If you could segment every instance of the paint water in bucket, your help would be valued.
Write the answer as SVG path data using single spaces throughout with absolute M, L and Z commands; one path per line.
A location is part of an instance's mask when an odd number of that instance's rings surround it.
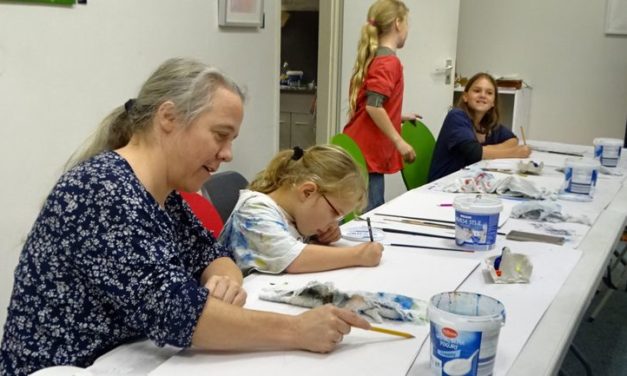
M 457 245 L 462 246 L 476 250 L 487 250 L 492 249 L 495 245 L 498 227 L 499 215 L 503 207 L 500 199 L 495 197 L 476 195 L 470 196 L 460 196 L 455 199 L 453 205 L 455 209 L 455 236 Z
M 581 201 L 588 201 L 592 200 L 597 180 L 598 172 L 600 165 L 599 161 L 591 158 L 567 158 L 565 162 L 564 173 L 565 179 L 560 190 L 559 198 L 568 200 Z
M 432 369 L 438 376 L 451 375 L 449 376 L 474 375 L 482 376 L 492 375 L 494 366 L 500 328 L 505 324 L 505 308 L 501 302 L 489 296 L 468 292 L 446 292 L 431 296 L 428 312 L 430 323 L 431 354 L 430 363 Z
M 600 164 L 603 166 L 612 168 L 617 166 L 619 162 L 621 154 L 624 141 L 619 139 L 609 138 L 596 138 L 593 140 L 594 150 L 594 158 L 600 161 Z

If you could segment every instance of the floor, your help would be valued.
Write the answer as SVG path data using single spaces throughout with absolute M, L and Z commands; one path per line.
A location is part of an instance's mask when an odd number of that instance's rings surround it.
M 612 281 L 618 289 L 613 291 L 611 295 L 594 320 L 589 320 L 590 315 L 598 305 L 607 289 L 607 283 L 602 283 L 600 287 L 601 291 L 596 294 L 585 317 L 578 330 L 573 342 L 578 350 L 588 362 L 593 375 L 606 376 L 619 375 L 623 376 L 627 375 L 627 272 L 624 266 L 619 265 L 614 271 Z M 560 374 L 567 376 L 589 375 L 583 365 L 570 350 L 562 365 Z

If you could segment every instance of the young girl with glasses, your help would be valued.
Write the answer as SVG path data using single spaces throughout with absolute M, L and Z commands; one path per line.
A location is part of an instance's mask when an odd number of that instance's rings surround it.
M 304 150 L 297 147 L 279 152 L 264 170 L 260 172 L 247 190 L 241 192 L 239 201 L 220 235 L 220 241 L 234 252 L 237 263 L 244 272 L 257 271 L 272 273 L 300 273 L 321 271 L 353 266 L 375 266 L 379 264 L 384 246 L 377 242 L 368 242 L 346 247 L 333 247 L 328 245 L 341 237 L 339 223 L 344 216 L 363 207 L 367 198 L 367 191 L 365 179 L 356 163 L 344 150 L 332 145 L 317 145 Z

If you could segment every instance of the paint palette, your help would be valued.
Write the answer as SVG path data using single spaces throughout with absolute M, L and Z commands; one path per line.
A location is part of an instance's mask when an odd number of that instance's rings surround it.
M 357 226 L 353 227 L 347 228 L 342 228 L 342 237 L 348 240 L 365 242 L 370 241 L 370 237 L 369 232 L 367 226 Z M 372 233 L 374 241 L 381 241 L 385 236 L 384 231 L 378 228 L 372 227 Z

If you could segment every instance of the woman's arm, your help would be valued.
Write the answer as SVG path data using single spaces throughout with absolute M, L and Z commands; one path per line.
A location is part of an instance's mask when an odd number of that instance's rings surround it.
M 243 276 L 239 268 L 231 258 L 227 257 L 221 257 L 212 261 L 204 270 L 201 276 L 201 284 L 205 284 L 211 276 L 226 276 L 238 283 L 241 284 L 243 283 Z
M 393 143 L 406 162 L 413 162 L 416 156 L 413 147 L 403 140 L 401 136 L 394 127 L 387 113 L 383 107 L 377 107 L 366 105 L 366 111 L 376 125 Z
M 317 352 L 328 352 L 334 349 L 350 331 L 352 326 L 367 329 L 371 328 L 369 323 L 354 312 L 328 305 L 315 308 L 296 316 L 251 310 L 228 304 L 216 299 L 209 298 L 200 316 L 192 338 L 192 344 L 197 347 L 212 350 L 293 349 L 302 349 Z
M 346 247 L 333 247 L 315 244 L 308 244 L 286 269 L 287 273 L 302 273 L 322 271 L 336 269 L 353 266 L 375 266 L 379 264 L 383 250 L 383 246 L 377 242 L 366 242 L 354 246 Z
M 242 286 L 243 282 L 243 276 L 240 270 L 230 257 L 220 257 L 211 262 L 204 270 L 201 276 L 201 284 L 205 286 L 209 291 L 211 297 L 222 300 L 226 303 L 242 306 L 245 304 L 247 295 Z

